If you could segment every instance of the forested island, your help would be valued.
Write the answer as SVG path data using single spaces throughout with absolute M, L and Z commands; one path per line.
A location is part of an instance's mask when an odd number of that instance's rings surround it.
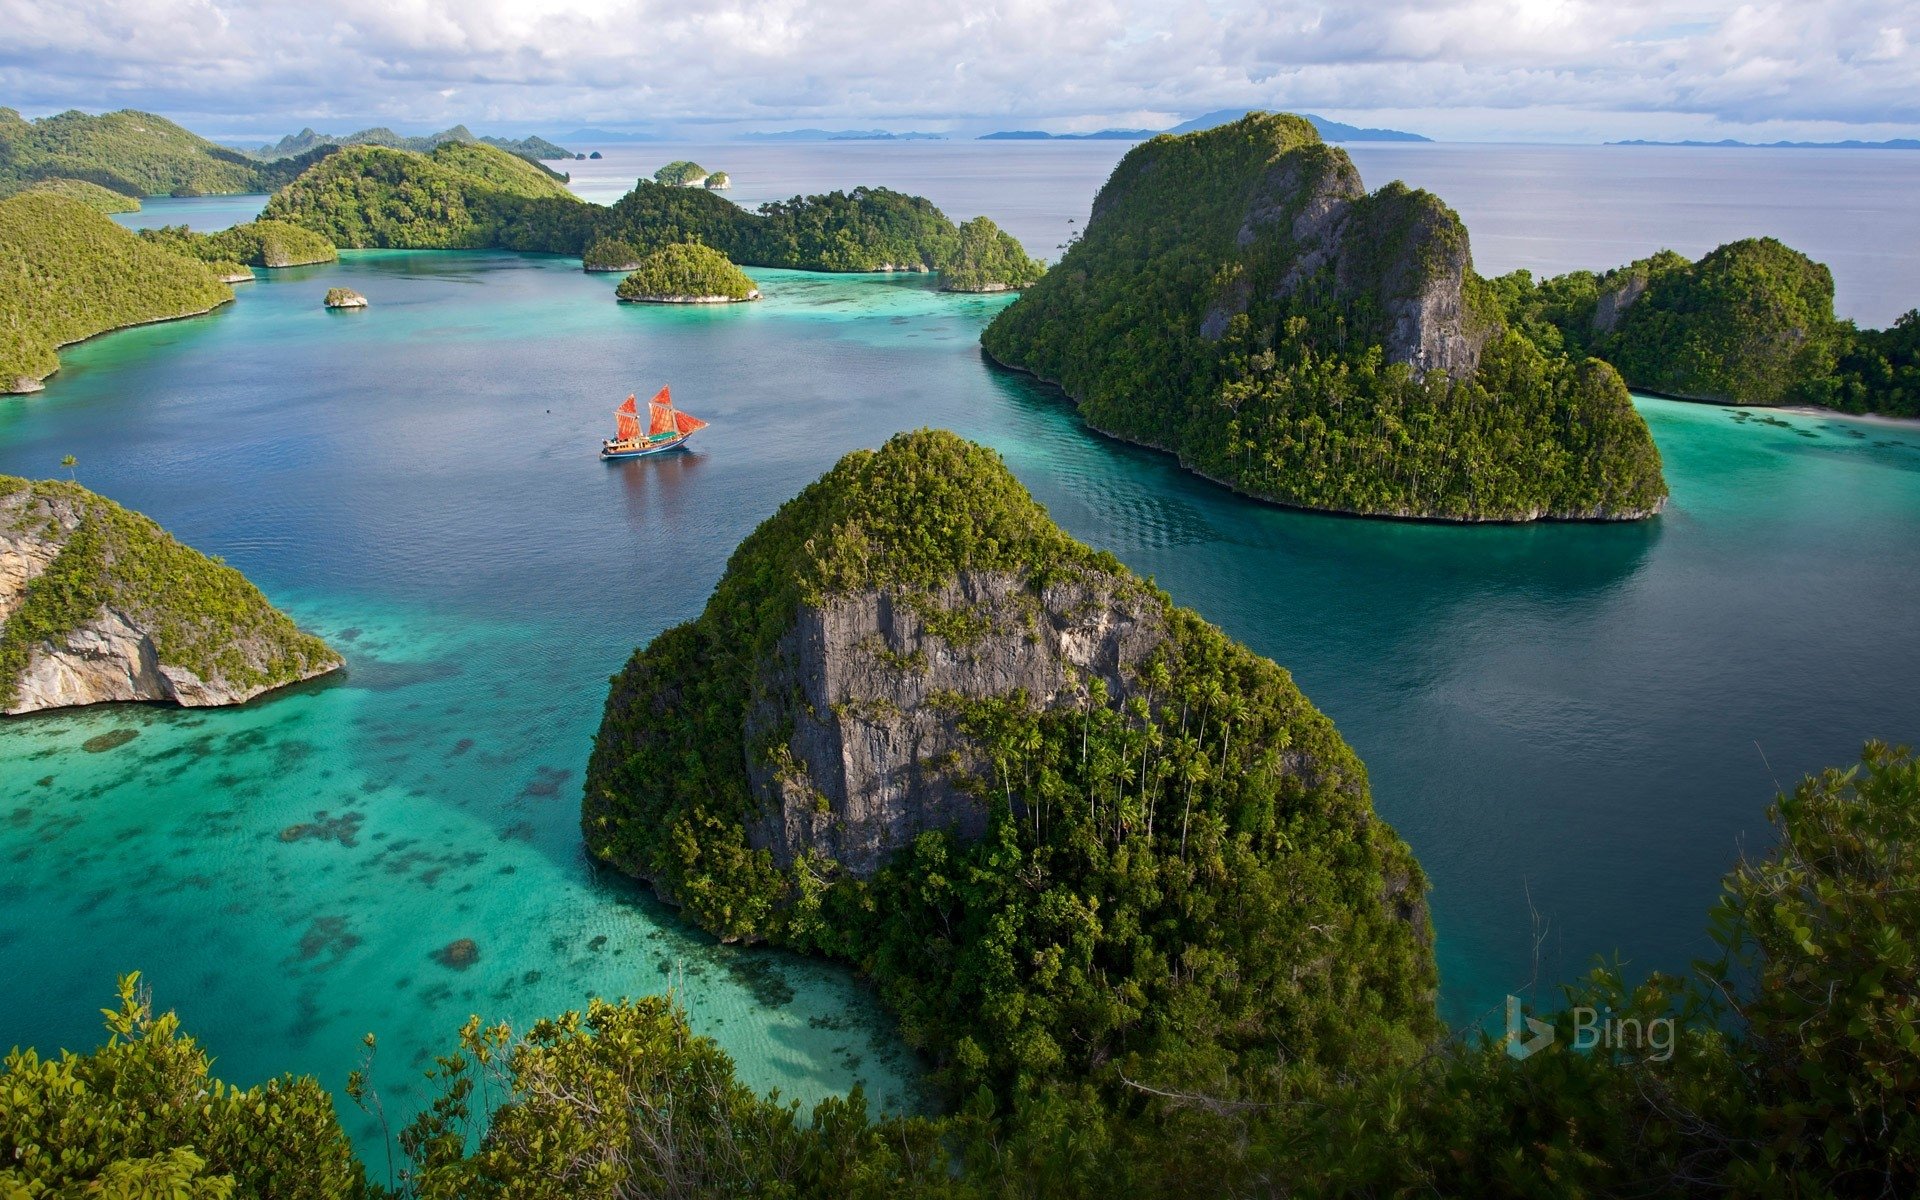
M 590 1200 L 642 1195 L 945 1198 L 1267 1195 L 1909 1195 L 1920 1182 L 1920 1079 L 1912 1054 L 1920 965 L 1905 936 L 1920 923 L 1920 759 L 1871 742 L 1857 766 L 1810 777 L 1774 803 L 1772 848 L 1735 866 L 1710 917 L 1715 949 L 1688 978 L 1655 976 L 1636 988 L 1603 967 L 1510 1040 L 1440 1029 L 1418 864 L 1369 807 L 1364 768 L 1278 666 L 1247 651 L 1103 554 L 1062 534 L 991 453 L 947 434 L 918 432 L 846 458 L 743 542 L 700 618 L 659 635 L 613 682 L 583 801 L 583 832 L 602 861 L 645 877 L 709 930 L 854 961 L 871 977 L 949 1099 L 943 1116 L 874 1116 L 858 1090 L 812 1109 L 752 1092 L 668 998 L 603 1002 L 517 1030 L 473 1017 L 430 1073 L 431 1104 L 366 1159 L 357 1158 L 321 1083 L 291 1076 L 241 1090 L 214 1079 L 209 1058 L 129 975 L 106 1013 L 107 1045 L 56 1059 L 15 1050 L 0 1074 L 0 1183 L 25 1195 Z M 345 1092 L 375 1117 L 413 1069 L 382 1066 L 373 1036 Z M 1598 1012 L 1620 1033 L 1583 1043 Z
M 301 632 L 237 571 L 176 542 L 152 521 L 68 481 L 31 481 L 0 475 L 0 710 L 9 714 L 111 701 L 166 701 L 194 707 L 240 703 L 271 689 L 333 671 L 341 658 L 318 639 Z
M 0 393 L 37 391 L 41 380 L 58 370 L 57 348 L 113 329 L 207 312 L 233 299 L 232 291 L 207 264 L 136 236 L 83 202 L 49 192 L 31 191 L 0 201 Z
M 1536 282 L 1523 270 L 1492 281 L 1507 318 L 1540 343 L 1611 361 L 1632 387 L 1679 398 L 1755 406 L 1808 405 L 1854 413 L 1920 417 L 1920 310 L 1907 312 L 1886 330 L 1863 329 L 1835 315 L 1833 281 L 1830 269 L 1770 237 L 1727 243 L 1694 262 L 1667 250 L 1605 273 L 1576 272 Z
M 882 188 L 864 188 L 769 203 L 751 213 L 707 188 L 644 180 L 611 207 L 585 203 L 529 163 L 489 147 L 448 143 L 426 155 L 371 146 L 342 151 L 316 164 L 272 198 L 263 216 L 306 226 L 340 247 L 416 248 L 495 248 L 578 255 L 587 269 L 633 271 L 642 255 L 675 243 L 701 243 L 740 265 L 843 272 L 955 270 L 970 290 L 1024 285 L 1044 269 L 986 217 L 973 220 L 966 235 L 928 201 Z
M 698 304 L 744 302 L 761 298 L 757 285 L 717 250 L 697 243 L 673 243 L 642 256 L 616 289 L 617 298 L 625 303 Z
M 575 158 L 574 153 L 538 135 L 515 139 L 491 136 L 477 137 L 464 125 L 457 125 L 436 133 L 420 136 L 406 136 L 384 127 L 374 127 L 343 135 L 320 134 L 308 126 L 297 134 L 284 136 L 276 143 L 261 146 L 249 152 L 255 157 L 268 160 L 296 157 L 326 146 L 343 147 L 369 145 L 428 152 L 447 142 L 482 143 L 531 160 L 562 160 Z
M 866 969 L 955 1097 L 986 1088 L 1004 1099 L 1123 1060 L 1143 1077 L 1174 1078 L 1187 1055 L 1225 1053 L 1272 1065 L 1275 1044 L 1332 1069 L 1369 1056 L 1368 1045 L 1432 1036 L 1434 975 L 1421 874 L 1404 844 L 1373 815 L 1360 762 L 1278 666 L 1253 655 L 1100 552 L 1069 539 L 991 452 L 946 433 L 922 431 L 849 456 L 742 542 L 701 617 L 660 635 L 616 677 L 588 771 L 582 830 L 597 859 L 643 879 L 723 940 L 763 940 L 845 959 Z M 1327 1005 L 1332 996 L 1368 996 L 1337 1035 Z M 1308 958 L 1319 964 L 1309 981 L 1293 969 Z
M 1095 429 L 1177 454 L 1183 465 L 1251 495 L 1301 507 L 1370 515 L 1474 521 L 1641 518 L 1659 511 L 1667 494 L 1658 451 L 1619 374 L 1607 364 L 1546 349 L 1506 319 L 1492 288 L 1472 270 L 1466 229 L 1438 197 L 1395 183 L 1369 194 L 1349 158 L 1296 116 L 1258 114 L 1199 133 L 1157 137 L 1128 152 L 1098 195 L 1085 231 L 1060 261 L 986 329 L 981 343 L 992 358 L 1062 386 Z

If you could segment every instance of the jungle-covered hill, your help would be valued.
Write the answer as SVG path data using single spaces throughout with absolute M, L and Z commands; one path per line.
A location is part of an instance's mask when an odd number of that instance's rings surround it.
M 231 291 L 206 264 L 140 238 L 85 203 L 56 194 L 32 191 L 0 201 L 0 392 L 38 390 L 40 380 L 58 370 L 57 347 L 117 328 L 206 312 L 234 298 Z
M 1324 144 L 1306 120 L 1257 113 L 1232 124 L 1182 136 L 1160 135 L 1128 152 L 1098 195 L 1084 233 L 1050 271 L 996 318 L 981 340 L 991 357 L 1061 385 L 1096 429 L 1177 454 L 1186 466 L 1250 494 L 1302 507 L 1375 515 L 1463 520 L 1632 519 L 1656 513 L 1667 495 L 1658 450 L 1613 367 L 1544 348 L 1506 320 L 1490 288 L 1472 269 L 1467 233 L 1458 216 L 1435 196 L 1394 183 L 1369 194 L 1344 150 Z

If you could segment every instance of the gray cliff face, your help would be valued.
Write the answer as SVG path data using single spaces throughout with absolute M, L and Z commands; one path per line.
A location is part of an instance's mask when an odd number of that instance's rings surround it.
M 1643 272 L 1634 272 L 1622 285 L 1600 295 L 1597 300 L 1591 326 L 1592 333 L 1596 336 L 1602 336 L 1612 333 L 1625 313 L 1649 289 L 1650 277 Z
M 1276 263 L 1264 268 L 1278 274 L 1266 291 L 1279 300 L 1321 288 L 1339 303 L 1368 302 L 1380 315 L 1380 325 L 1372 330 L 1390 362 L 1408 363 L 1419 372 L 1442 371 L 1457 379 L 1472 374 L 1494 329 L 1475 321 L 1464 298 L 1472 264 L 1466 232 L 1456 216 L 1433 195 L 1395 184 L 1368 195 L 1356 168 L 1342 150 L 1324 145 L 1307 145 L 1283 154 L 1272 164 L 1254 190 L 1235 244 L 1257 264 L 1277 245 Z M 1201 336 L 1217 341 L 1232 317 L 1247 310 L 1252 293 L 1244 278 L 1228 288 L 1202 319 Z
M 1133 668 L 1167 636 L 1159 609 L 1131 583 L 1102 578 L 1050 585 L 1038 595 L 1011 575 L 967 573 L 933 595 L 862 594 L 803 609 L 760 678 L 746 724 L 749 778 L 761 805 L 748 831 L 751 846 L 768 849 L 783 867 L 808 848 L 835 860 L 856 877 L 869 877 L 899 848 L 927 830 L 946 829 L 966 841 L 980 838 L 987 828 L 987 801 L 959 786 L 964 779 L 991 780 L 994 770 L 959 728 L 953 698 L 978 699 L 1023 693 L 1036 708 L 1078 706 L 1091 679 L 1103 679 L 1112 696 L 1129 695 Z

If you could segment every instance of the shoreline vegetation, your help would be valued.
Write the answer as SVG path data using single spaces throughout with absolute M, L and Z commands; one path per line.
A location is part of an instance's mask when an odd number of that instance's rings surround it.
M 748 302 L 760 299 L 761 293 L 756 283 L 719 252 L 698 243 L 672 243 L 642 257 L 615 290 L 621 302 L 661 304 L 718 304 Z
M 0 201 L 0 393 L 34 393 L 60 367 L 56 350 L 114 330 L 204 314 L 233 300 L 233 292 L 207 263 L 180 255 L 131 233 L 85 203 L 58 194 L 28 191 Z
M 1576 272 L 1536 281 L 1524 269 L 1490 281 L 1506 318 L 1538 341 L 1571 354 L 1589 354 L 1615 364 L 1631 387 L 1678 399 L 1759 407 L 1802 405 L 1848 414 L 1920 417 L 1920 309 L 1907 312 L 1886 330 L 1864 329 L 1835 315 L 1830 269 L 1770 237 L 1728 242 L 1695 261 L 1666 250 L 1604 273 Z
M 320 640 L 302 632 L 237 571 L 176 541 L 153 521 L 69 481 L 38 481 L 0 476 L 0 645 L 0 711 L 11 714 L 116 701 L 167 701 L 190 707 L 238 704 L 273 689 L 337 670 L 343 659 Z
M 750 212 L 706 187 L 644 179 L 612 206 L 590 204 L 520 160 L 490 147 L 448 143 L 427 154 L 374 147 L 349 148 L 320 161 L 273 196 L 262 216 L 304 226 L 342 248 L 447 249 L 506 249 L 580 256 L 584 269 L 634 271 L 645 254 L 677 243 L 701 243 L 740 265 L 835 272 L 951 272 L 963 288 L 1019 287 L 1040 276 L 1045 268 L 987 218 L 977 218 L 958 228 L 928 201 L 882 188 L 861 188 L 767 203 Z M 698 164 L 682 163 L 660 168 L 673 178 L 709 178 Z

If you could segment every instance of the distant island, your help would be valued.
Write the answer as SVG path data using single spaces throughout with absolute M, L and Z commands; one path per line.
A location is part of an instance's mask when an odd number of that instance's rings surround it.
M 406 136 L 384 127 L 375 127 L 344 135 L 321 134 L 309 127 L 273 143 L 251 148 L 247 152 L 264 159 L 277 159 L 296 156 L 326 145 L 343 147 L 369 145 L 428 152 L 447 142 L 482 143 L 525 157 L 540 160 L 574 159 L 574 153 L 546 139 L 537 136 L 515 139 L 476 136 L 463 124 L 439 132 L 422 136 Z
M 894 132 L 883 130 L 831 130 L 808 128 L 788 131 L 758 131 L 738 135 L 730 140 L 785 142 L 864 141 L 912 141 L 945 140 L 947 135 L 927 132 Z
M 194 707 L 243 703 L 267 690 L 336 670 L 343 660 L 319 639 L 303 633 L 237 571 L 178 543 L 155 523 L 69 481 L 29 481 L 0 475 L 0 711 L 11 714 L 113 701 L 163 701 Z
M 665 186 L 697 187 L 703 186 L 711 190 L 724 190 L 731 186 L 730 176 L 725 171 L 711 171 L 690 160 L 679 160 L 669 163 L 655 171 L 653 178 L 655 182 Z
M 1853 139 L 1826 142 L 1788 141 L 1757 143 L 1728 139 L 1713 141 L 1663 141 L 1635 139 L 1603 143 L 1610 146 L 1671 147 L 1704 148 L 1760 148 L 1906 150 L 1920 150 L 1920 139 L 1903 138 L 1880 141 L 1865 141 Z
M 1003 131 L 982 135 L 978 140 L 1130 140 L 1143 141 L 1163 133 L 1179 135 L 1208 129 L 1237 121 L 1247 116 L 1251 110 L 1224 109 L 1214 111 L 1164 130 L 1134 129 L 1110 129 L 1084 134 L 1055 134 L 1030 130 Z M 1431 142 L 1430 138 L 1418 134 L 1384 128 L 1364 128 L 1329 120 L 1313 114 L 1299 114 L 1312 126 L 1324 141 L 1333 142 L 1375 141 L 1380 142 Z
M 1189 468 L 1247 494 L 1299 507 L 1366 515 L 1468 521 L 1639 519 L 1659 512 L 1667 494 L 1657 447 L 1613 367 L 1546 349 L 1506 322 L 1487 283 L 1472 270 L 1467 230 L 1440 198 L 1397 182 L 1368 194 L 1352 161 L 1298 116 L 1256 114 L 1229 125 L 1143 143 L 1126 154 L 1095 199 L 1085 232 L 1050 271 L 994 320 L 980 340 L 991 358 L 1062 386 L 1093 428 L 1175 454 Z

